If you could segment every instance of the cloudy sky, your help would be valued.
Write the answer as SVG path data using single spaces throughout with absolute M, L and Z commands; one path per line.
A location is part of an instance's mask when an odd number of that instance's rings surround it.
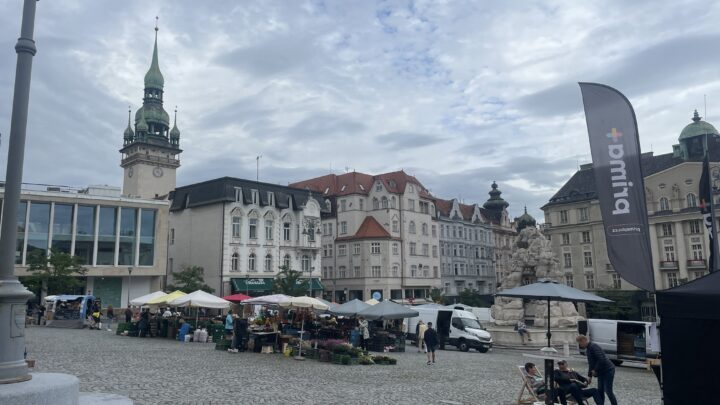
M 707 94 L 707 121 L 720 123 L 720 7 L 709 1 L 672 1 L 661 7 L 656 1 L 522 1 L 267 1 L 241 2 L 65 0 L 38 2 L 35 35 L 39 53 L 34 58 L 24 182 L 79 186 L 94 184 L 122 185 L 119 150 L 130 104 L 135 111 L 141 104 L 143 79 L 151 60 L 155 15 L 160 17 L 159 46 L 160 66 L 165 78 L 165 107 L 170 114 L 177 104 L 182 149 L 178 186 L 227 175 L 254 179 L 257 155 L 261 155 L 260 180 L 281 184 L 352 169 L 372 174 L 402 169 L 418 177 L 433 194 L 443 198 L 462 198 L 466 203 L 485 202 L 491 181 L 497 180 L 514 216 L 521 215 L 524 204 L 540 220 L 540 208 L 590 155 L 578 81 L 602 82 L 617 88 L 628 97 L 636 108 L 643 151 L 667 153 L 696 108 L 704 115 L 703 96 Z M 0 0 L 0 174 L 4 177 L 16 57 L 14 50 L 21 18 L 21 0 Z

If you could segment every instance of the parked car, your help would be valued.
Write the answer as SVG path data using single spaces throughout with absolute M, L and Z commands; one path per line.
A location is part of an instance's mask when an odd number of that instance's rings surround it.
M 660 342 L 656 323 L 652 322 L 628 321 L 600 319 L 589 319 L 578 323 L 578 333 L 587 335 L 591 341 L 597 343 L 605 352 L 614 364 L 619 365 L 625 360 L 632 361 L 644 361 L 649 358 L 657 357 L 660 352 Z M 579 351 L 584 355 L 584 349 Z
M 419 312 L 419 316 L 408 319 L 406 332 L 409 338 L 417 343 L 416 329 L 419 319 L 425 323 L 432 322 L 437 331 L 440 338 L 441 344 L 440 348 L 444 349 L 445 344 L 455 346 L 462 351 L 469 351 L 471 348 L 483 353 L 487 352 L 492 346 L 492 337 L 482 326 L 475 315 L 470 312 L 448 308 L 428 308 L 412 307 Z

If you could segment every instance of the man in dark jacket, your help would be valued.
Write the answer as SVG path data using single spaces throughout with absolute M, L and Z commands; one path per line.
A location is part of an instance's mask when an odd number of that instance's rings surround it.
M 432 322 L 428 322 L 427 326 L 427 330 L 425 331 L 424 338 L 428 360 L 427 364 L 430 365 L 435 363 L 435 352 L 439 344 L 439 340 L 437 332 L 433 327 Z
M 558 369 L 554 370 L 554 379 L 559 387 L 557 394 L 562 405 L 567 405 L 566 395 L 571 394 L 578 404 L 583 404 L 585 398 L 593 397 L 596 403 L 601 400 L 598 389 L 594 388 L 585 388 L 590 384 L 591 379 L 586 378 L 568 367 L 566 360 L 557 361 Z
M 589 366 L 588 376 L 591 377 L 596 376 L 598 379 L 598 400 L 595 401 L 599 405 L 604 405 L 605 394 L 609 398 L 611 405 L 617 405 L 617 400 L 613 391 L 613 386 L 615 371 L 615 367 L 598 344 L 589 341 L 587 337 L 583 335 L 579 335 L 576 340 L 580 348 L 585 349 Z

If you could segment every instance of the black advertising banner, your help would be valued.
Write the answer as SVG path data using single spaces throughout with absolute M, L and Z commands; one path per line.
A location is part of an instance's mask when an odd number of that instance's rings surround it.
M 590 143 L 596 187 L 603 220 L 609 259 L 616 272 L 624 279 L 636 286 L 650 292 L 655 292 L 653 267 L 643 180 L 639 140 L 635 116 L 632 106 L 625 96 L 613 88 L 604 85 L 591 83 L 580 83 Z
M 709 159 L 707 152 L 703 162 L 702 171 L 699 188 L 699 193 L 701 213 L 709 236 L 710 236 L 709 244 L 710 248 L 710 254 L 708 263 L 708 267 L 711 273 L 715 268 L 716 246 L 717 246 L 714 240 L 714 233 L 712 229 L 712 218 L 713 202 L 711 196 Z

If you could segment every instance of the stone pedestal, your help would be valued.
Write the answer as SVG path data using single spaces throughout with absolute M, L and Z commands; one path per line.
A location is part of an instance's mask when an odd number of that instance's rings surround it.
M 546 329 L 540 329 L 534 328 L 528 329 L 532 342 L 526 340 L 524 346 L 518 333 L 512 327 L 494 326 L 486 329 L 492 335 L 494 347 L 523 348 L 536 349 L 547 346 Z M 568 342 L 571 349 L 576 344 L 575 339 L 578 334 L 577 329 L 565 328 L 551 328 L 552 337 L 551 340 L 551 345 L 561 350 L 564 342 Z
M 31 373 L 32 379 L 22 382 L 0 385 L 0 404 L 27 405 L 132 405 L 133 401 L 126 397 L 114 394 L 94 393 L 79 393 L 79 379 L 72 375 L 56 373 Z

